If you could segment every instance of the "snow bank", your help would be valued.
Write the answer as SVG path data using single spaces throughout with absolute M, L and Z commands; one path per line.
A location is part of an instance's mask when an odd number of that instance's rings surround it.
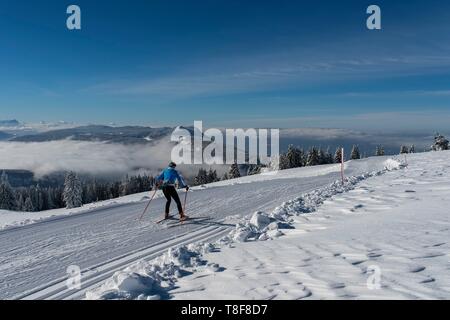
M 214 264 L 208 265 L 200 258 L 204 253 L 213 251 L 215 249 L 214 245 L 209 243 L 205 244 L 196 244 L 169 249 L 165 254 L 153 260 L 149 261 L 142 260 L 132 265 L 121 271 L 118 271 L 101 286 L 87 292 L 86 297 L 87 300 L 157 300 L 167 298 L 167 291 L 174 288 L 176 279 L 193 271 L 197 268 L 203 266 L 214 272 L 220 271 L 220 267 Z
M 221 244 L 231 244 L 233 241 L 238 242 L 243 242 L 259 240 L 262 241 L 274 239 L 283 235 L 281 229 L 285 229 L 294 228 L 292 222 L 292 216 L 314 212 L 326 200 L 338 194 L 352 190 L 361 181 L 374 176 L 382 174 L 388 171 L 396 170 L 404 167 L 405 165 L 394 159 L 389 159 L 384 162 L 384 170 L 377 171 L 347 178 L 344 183 L 337 181 L 323 188 L 320 188 L 305 194 L 293 200 L 284 203 L 268 214 L 263 212 L 255 212 L 250 219 L 244 219 L 237 224 L 235 229 L 228 236 L 221 240 Z

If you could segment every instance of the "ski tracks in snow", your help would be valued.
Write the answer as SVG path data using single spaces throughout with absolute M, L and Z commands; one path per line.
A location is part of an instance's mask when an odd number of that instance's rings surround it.
M 94 288 L 117 272 L 136 261 L 149 261 L 161 255 L 170 248 L 176 248 L 194 242 L 211 241 L 229 232 L 229 228 L 221 226 L 204 227 L 194 232 L 188 232 L 152 245 L 148 247 L 114 259 L 81 271 L 81 288 L 71 288 L 67 286 L 67 277 L 62 278 L 14 298 L 16 299 L 35 300 L 42 300 L 47 299 L 51 300 L 74 299 L 83 299 L 87 291 Z
M 222 266 L 227 270 L 219 274 L 203 272 L 179 280 L 179 288 L 170 292 L 175 299 L 203 299 L 207 297 L 214 299 L 448 299 L 450 295 L 450 218 L 448 214 L 448 196 L 450 192 L 449 176 L 450 170 L 446 154 L 438 155 L 431 153 L 412 158 L 408 167 L 363 181 L 354 189 L 326 200 L 315 213 L 294 217 L 295 229 L 284 231 L 287 235 L 274 241 L 250 242 L 235 245 L 231 248 L 225 248 L 219 253 L 206 254 L 207 259 Z

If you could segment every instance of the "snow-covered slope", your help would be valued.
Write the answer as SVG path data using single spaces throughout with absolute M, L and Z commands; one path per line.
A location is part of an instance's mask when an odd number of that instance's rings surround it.
M 141 194 L 111 203 L 104 203 L 80 212 L 54 212 L 56 217 L 27 225 L 0 231 L 0 298 L 44 299 L 81 298 L 89 291 L 89 297 L 115 298 L 126 297 L 117 292 L 130 292 L 128 297 L 161 298 L 201 298 L 201 291 L 196 291 L 188 295 L 183 289 L 201 288 L 207 282 L 202 282 L 196 273 L 190 277 L 178 278 L 183 274 L 183 268 L 202 268 L 216 277 L 235 276 L 232 264 L 241 259 L 230 259 L 228 266 L 221 260 L 227 252 L 238 257 L 243 253 L 237 250 L 254 250 L 283 241 L 301 241 L 292 237 L 316 234 L 314 223 L 307 229 L 301 224 L 291 231 L 281 230 L 288 235 L 271 242 L 258 242 L 232 245 L 237 249 L 223 249 L 222 253 L 202 254 L 213 249 L 210 245 L 183 247 L 195 242 L 212 242 L 234 232 L 236 222 L 256 211 L 274 213 L 282 203 L 287 202 L 307 193 L 313 201 L 318 190 L 330 190 L 329 186 L 340 177 L 339 166 L 323 166 L 282 171 L 279 175 L 256 176 L 238 179 L 197 188 L 189 193 L 187 212 L 193 219 L 183 225 L 173 222 L 158 225 L 154 222 L 161 217 L 165 200 L 160 197 L 155 199 L 145 219 L 141 223 L 137 219 L 147 203 Z M 360 176 L 368 172 L 380 172 L 386 167 L 386 157 L 347 162 L 346 176 Z M 66 288 L 66 268 L 72 265 L 80 266 L 82 273 L 82 290 Z M 409 158 L 410 166 L 407 170 L 449 155 L 444 152 L 414 155 Z M 396 174 L 407 173 L 405 169 L 370 178 L 367 182 L 377 179 L 397 179 Z M 337 219 L 333 219 L 331 212 L 323 227 L 332 230 Z M 211 285 L 211 297 L 221 298 L 220 289 Z M 351 182 L 350 190 L 364 182 L 356 177 Z M 275 259 L 283 266 L 282 257 L 271 254 L 267 259 Z M 138 261 L 139 265 L 130 267 L 137 272 L 120 271 Z M 178 281 L 179 290 L 171 290 L 170 281 Z M 213 262 L 217 260 L 226 270 L 214 263 L 203 265 L 204 258 Z M 236 291 L 236 297 L 258 297 Z M 328 200 L 322 206 L 320 200 L 316 203 L 319 211 L 328 205 Z M 332 232 L 325 241 L 337 242 Z M 155 277 L 146 276 L 138 272 L 144 269 Z M 341 215 L 350 221 L 359 215 Z M 109 282 L 99 289 L 95 289 L 113 275 Z M 136 295 L 134 291 L 143 293 L 150 291 L 148 295 Z M 355 229 L 362 228 L 356 222 L 352 222 Z M 156 258 L 160 259 L 160 263 L 148 263 Z M 332 202 L 353 192 L 341 196 L 333 197 Z M 356 202 L 355 211 L 362 208 Z M 21 218 L 17 217 L 16 224 L 20 224 Z M 342 192 L 346 190 L 336 188 L 336 192 Z M 311 216 L 320 217 L 320 212 Z M 292 209 L 300 208 L 293 204 Z M 156 289 L 157 294 L 148 287 Z
M 221 252 L 205 254 L 203 258 L 212 264 L 220 266 L 224 271 L 219 273 L 206 269 L 179 280 L 176 288 L 169 293 L 176 299 L 299 299 L 303 298 L 318 299 L 450 299 L 450 215 L 448 209 L 450 190 L 450 152 L 419 154 L 409 157 L 407 168 L 371 178 L 360 183 L 355 189 L 327 200 L 315 213 L 294 217 L 295 229 L 282 231 L 287 235 L 274 241 L 244 243 L 235 245 L 231 248 L 223 248 Z
M 398 161 L 389 160 L 384 162 L 386 170 L 351 178 L 344 186 L 336 183 L 315 190 L 281 205 L 270 213 L 256 212 L 247 223 L 242 223 L 226 237 L 213 244 L 198 244 L 171 250 L 161 257 L 150 262 L 142 261 L 116 274 L 102 285 L 88 292 L 87 298 L 94 299 L 126 298 L 141 299 L 169 298 L 178 299 L 407 299 L 448 299 L 450 295 L 449 251 L 450 218 L 447 208 L 450 186 L 448 175 L 450 169 L 449 152 L 415 155 L 408 157 L 408 167 L 402 168 Z M 239 232 L 248 231 L 248 226 L 257 237 L 235 237 Z M 280 227 L 280 220 L 287 222 L 294 229 Z M 182 277 L 188 270 L 192 275 Z M 277 221 L 279 226 L 270 227 Z

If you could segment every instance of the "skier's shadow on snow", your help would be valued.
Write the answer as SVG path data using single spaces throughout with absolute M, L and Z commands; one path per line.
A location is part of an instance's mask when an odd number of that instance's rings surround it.
M 233 224 L 225 223 L 217 221 L 214 221 L 213 218 L 209 217 L 190 217 L 190 218 L 182 223 L 179 223 L 171 224 L 167 227 L 169 228 L 186 225 L 198 225 L 213 226 L 217 226 L 234 227 L 235 225 Z

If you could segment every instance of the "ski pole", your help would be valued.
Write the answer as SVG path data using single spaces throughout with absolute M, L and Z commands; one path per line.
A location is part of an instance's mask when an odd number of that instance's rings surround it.
M 139 219 L 139 221 L 141 221 L 146 212 L 150 205 L 152 201 L 155 196 L 158 189 L 157 188 L 156 186 L 155 189 L 155 190 L 152 196 L 143 212 Z
M 185 193 L 184 205 L 184 209 L 183 207 L 184 214 L 186 214 L 186 205 L 188 192 L 187 190 Z

